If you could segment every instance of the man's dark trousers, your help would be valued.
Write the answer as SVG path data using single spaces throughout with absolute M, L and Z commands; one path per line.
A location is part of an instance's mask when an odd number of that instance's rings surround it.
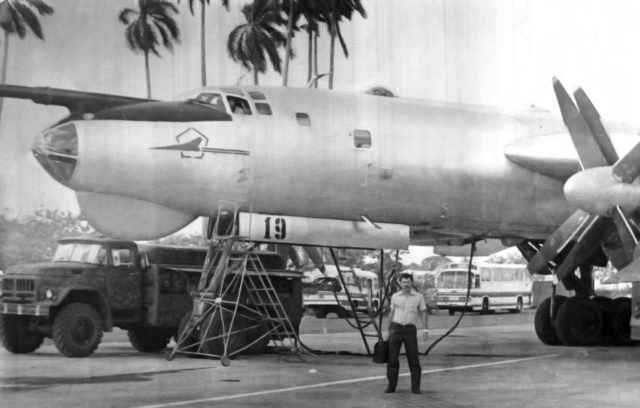
M 406 325 L 391 323 L 389 330 L 389 347 L 387 369 L 388 388 L 395 390 L 397 384 L 399 371 L 399 356 L 401 347 L 404 342 L 408 362 L 411 374 L 411 387 L 412 391 L 420 391 L 421 371 L 419 357 L 417 335 L 417 330 L 416 326 L 412 324 Z

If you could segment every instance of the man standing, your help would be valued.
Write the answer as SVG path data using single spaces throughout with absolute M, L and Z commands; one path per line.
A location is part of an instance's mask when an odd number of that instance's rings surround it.
M 385 393 L 395 393 L 399 371 L 399 355 L 402 344 L 404 344 L 411 375 L 411 391 L 415 394 L 420 394 L 421 369 L 419 358 L 417 332 L 418 325 L 422 327 L 422 340 L 426 341 L 428 337 L 428 315 L 424 297 L 413 289 L 413 278 L 411 274 L 403 273 L 399 279 L 401 290 L 395 293 L 391 298 L 390 306 L 389 347 L 387 370 L 388 385 Z

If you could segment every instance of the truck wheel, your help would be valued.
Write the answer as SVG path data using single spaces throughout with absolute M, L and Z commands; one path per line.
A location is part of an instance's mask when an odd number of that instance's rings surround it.
M 96 310 L 88 304 L 82 303 L 71 303 L 63 308 L 61 312 L 56 316 L 53 326 L 53 340 L 60 353 L 68 357 L 85 357 L 90 355 L 97 349 L 102 337 L 102 324 L 100 316 Z
M 131 344 L 138 351 L 145 353 L 155 353 L 164 350 L 169 343 L 170 342 L 172 333 L 168 330 L 155 328 L 136 328 L 132 330 L 128 330 L 128 337 Z
M 5 349 L 14 354 L 24 354 L 33 352 L 40 347 L 44 339 L 44 334 L 29 330 L 29 316 L 7 315 L 0 315 L 0 339 Z

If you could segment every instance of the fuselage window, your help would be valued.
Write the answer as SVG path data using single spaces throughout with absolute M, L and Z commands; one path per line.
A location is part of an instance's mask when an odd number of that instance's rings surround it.
M 311 126 L 311 123 L 309 115 L 305 113 L 296 113 L 296 119 L 299 125 L 304 126 Z
M 227 98 L 228 103 L 232 113 L 242 115 L 252 115 L 249 103 L 245 99 L 229 95 Z
M 265 115 L 272 115 L 272 111 L 269 104 L 265 103 L 255 103 L 255 107 L 258 114 Z
M 195 100 L 199 102 L 208 104 L 220 111 L 226 112 L 226 109 L 224 103 L 220 94 L 216 93 L 201 93 Z
M 266 99 L 265 95 L 261 92 L 257 91 L 249 91 L 248 93 L 250 97 L 254 100 L 266 100 Z
M 371 135 L 369 131 L 360 129 L 355 129 L 353 132 L 354 140 L 354 144 L 356 148 L 371 148 L 372 143 L 371 140 Z

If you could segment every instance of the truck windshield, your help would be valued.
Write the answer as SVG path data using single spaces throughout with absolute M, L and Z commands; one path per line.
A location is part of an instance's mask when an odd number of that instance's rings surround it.
M 96 244 L 74 243 L 67 243 L 63 244 L 59 244 L 53 259 L 54 262 L 76 262 L 92 264 L 104 264 L 106 260 L 106 249 L 100 245 Z

